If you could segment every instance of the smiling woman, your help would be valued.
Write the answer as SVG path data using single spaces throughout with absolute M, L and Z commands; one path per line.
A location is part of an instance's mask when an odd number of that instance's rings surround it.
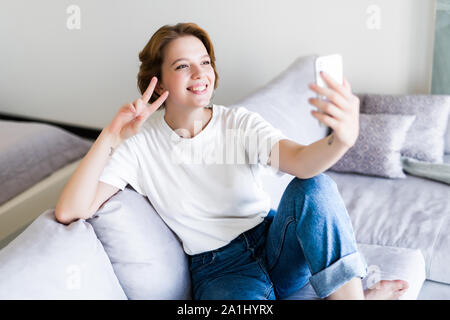
M 61 221 L 70 222 L 84 212 L 84 218 L 92 216 L 109 197 L 129 184 L 139 193 L 148 198 L 161 218 L 181 241 L 189 259 L 194 299 L 271 299 L 287 297 L 310 281 L 320 298 L 364 299 L 361 278 L 367 274 L 367 266 L 358 251 L 350 219 L 335 182 L 322 172 L 352 144 L 357 134 L 357 118 L 360 103 L 352 93 L 348 82 L 342 85 L 323 76 L 330 88 L 320 93 L 330 99 L 330 105 L 315 105 L 331 114 L 320 120 L 334 128 L 334 142 L 326 138 L 307 146 L 302 146 L 289 139 L 260 115 L 242 106 L 231 108 L 210 103 L 212 93 L 218 82 L 213 46 L 206 32 L 194 23 L 182 23 L 172 26 L 164 26 L 156 31 L 139 55 L 141 62 L 137 83 L 143 96 L 123 106 L 115 118 L 103 131 L 65 188 L 56 210 Z M 270 208 L 270 196 L 261 188 L 258 165 L 270 166 L 295 176 L 284 192 L 277 210 Z M 396 297 L 406 288 L 404 283 L 393 282 L 369 293 L 373 297 Z M 185 162 L 191 152 L 209 159 L 223 151 L 226 162 Z M 178 129 L 185 130 L 181 138 Z
M 155 76 L 164 84 L 163 67 L 174 68 L 173 70 L 187 72 L 183 69 L 188 69 L 190 65 L 182 62 L 200 63 L 205 66 L 212 69 L 214 81 L 210 84 L 208 89 L 217 89 L 219 77 L 216 67 L 216 59 L 212 42 L 207 32 L 194 23 L 179 23 L 173 26 L 166 25 L 158 29 L 153 35 L 144 48 L 139 54 L 141 64 L 138 75 L 138 87 L 141 93 L 145 91 L 152 77 Z M 192 56 L 188 57 L 183 56 L 169 57 L 174 60 L 168 58 L 164 59 L 168 46 L 173 45 L 173 41 L 184 37 L 195 38 L 187 40 L 185 44 L 189 44 L 192 42 L 201 42 L 194 44 L 200 48 L 201 56 L 195 55 L 197 48 L 193 48 Z M 158 88 L 153 94 L 150 101 L 153 102 L 160 96 L 161 88 Z M 167 100 L 162 106 L 162 108 L 166 106 Z M 182 39 L 183 43 L 186 40 Z

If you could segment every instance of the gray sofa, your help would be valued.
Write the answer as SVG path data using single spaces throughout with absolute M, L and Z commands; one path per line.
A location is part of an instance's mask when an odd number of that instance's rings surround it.
M 108 200 L 91 219 L 76 221 L 67 226 L 61 224 L 56 221 L 53 209 L 49 209 L 41 215 L 20 235 L 0 251 L 0 299 L 103 299 L 107 300 L 142 299 L 170 299 L 183 300 L 192 298 L 188 260 L 178 239 L 163 222 L 147 199 L 128 186 Z M 365 288 L 382 279 L 404 279 L 410 283 L 410 288 L 402 299 L 416 299 L 425 278 L 425 263 L 420 250 L 371 245 L 357 244 L 369 267 L 369 275 L 362 281 Z M 307 285 L 286 299 L 318 299 L 311 286 Z
M 53 209 L 49 209 L 40 216 L 20 235 L 0 251 L 0 299 L 191 299 L 190 278 L 186 256 L 176 235 L 172 233 L 160 218 L 149 201 L 129 186 L 108 200 L 91 219 L 76 221 L 66 227 L 55 220 Z M 362 282 L 367 287 L 382 279 L 404 279 L 410 283 L 410 289 L 401 299 L 434 298 L 450 298 L 450 275 L 448 271 L 450 263 L 450 237 L 448 233 L 450 229 L 450 189 L 448 184 L 408 174 L 403 178 L 394 179 L 358 173 L 329 171 L 324 172 L 335 180 L 345 202 L 354 227 L 359 249 L 367 261 L 369 274 Z M 328 128 L 321 126 L 309 113 L 312 108 L 307 103 L 307 99 L 314 94 L 307 89 L 307 83 L 313 81 L 313 67 L 314 56 L 300 58 L 276 78 L 266 85 L 231 107 L 243 106 L 258 113 L 293 140 L 307 145 L 329 134 Z M 263 188 L 272 198 L 272 207 L 276 209 L 283 191 L 293 176 L 286 174 L 275 174 L 269 167 L 260 177 Z M 288 299 L 318 299 L 308 284 Z M 450 152 L 450 128 L 446 131 L 445 150 Z M 429 291 L 423 296 L 424 282 Z M 447 154 L 444 160 L 450 160 Z

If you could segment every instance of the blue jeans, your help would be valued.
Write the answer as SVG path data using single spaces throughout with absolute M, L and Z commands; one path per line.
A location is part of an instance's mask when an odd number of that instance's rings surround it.
M 335 182 L 328 176 L 323 173 L 309 179 L 300 179 L 296 177 L 289 183 L 281 199 L 277 210 L 272 209 L 259 225 L 241 234 L 227 245 L 217 249 L 190 256 L 189 261 L 194 299 L 255 300 L 278 299 L 286 298 L 310 282 L 317 295 L 321 298 L 325 298 L 354 277 L 364 278 L 368 272 L 365 260 L 358 252 L 351 222 Z

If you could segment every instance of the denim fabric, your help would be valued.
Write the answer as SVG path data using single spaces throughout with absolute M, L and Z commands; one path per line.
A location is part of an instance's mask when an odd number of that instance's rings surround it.
M 328 176 L 323 173 L 309 179 L 300 179 L 296 177 L 290 182 L 284 192 L 277 210 L 272 209 L 259 225 L 241 234 L 227 245 L 211 251 L 189 256 L 189 261 L 194 299 L 254 300 L 283 299 L 300 289 L 309 281 L 319 297 L 324 298 L 328 296 L 348 281 L 355 277 L 363 278 L 367 273 L 367 266 L 365 260 L 358 252 L 351 222 L 335 182 Z

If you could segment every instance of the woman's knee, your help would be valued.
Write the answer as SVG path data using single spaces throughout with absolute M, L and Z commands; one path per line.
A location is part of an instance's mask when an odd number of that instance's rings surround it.
M 307 215 L 311 214 L 316 219 L 324 218 L 328 219 L 333 216 L 348 215 L 344 202 L 338 190 L 336 183 L 327 175 L 322 173 L 314 177 L 307 179 L 294 178 L 287 187 L 284 193 L 280 204 L 286 204 L 288 209 L 293 204 L 297 209 L 295 215 L 297 216 L 296 220 L 300 218 L 300 214 L 303 218 Z
M 305 179 L 301 179 L 295 176 L 288 185 L 285 191 L 291 191 L 298 194 L 316 195 L 322 193 L 335 192 L 337 191 L 336 184 L 333 179 L 323 173 L 321 173 L 311 178 Z

